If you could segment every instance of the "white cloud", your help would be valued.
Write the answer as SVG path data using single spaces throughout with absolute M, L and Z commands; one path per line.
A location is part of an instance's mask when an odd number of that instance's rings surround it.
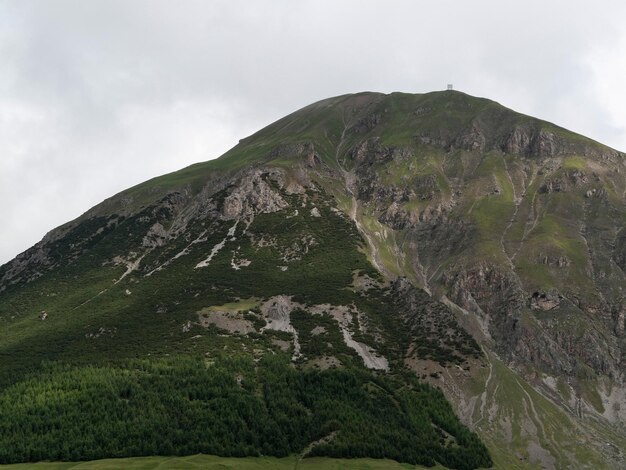
M 587 66 L 591 69 L 593 78 L 590 92 L 605 114 L 602 124 L 602 129 L 597 129 L 597 133 L 605 136 L 612 141 L 615 146 L 621 150 L 626 150 L 626 90 L 623 85 L 626 78 L 626 32 L 611 44 L 591 50 L 584 58 Z

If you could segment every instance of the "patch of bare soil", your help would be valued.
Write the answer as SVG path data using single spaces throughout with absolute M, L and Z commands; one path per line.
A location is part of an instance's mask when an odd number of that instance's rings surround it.
M 214 311 L 204 309 L 198 313 L 199 322 L 200 326 L 206 327 L 213 325 L 219 328 L 227 331 L 231 333 L 246 334 L 256 331 L 252 323 L 244 318 L 242 314 L 238 312 Z

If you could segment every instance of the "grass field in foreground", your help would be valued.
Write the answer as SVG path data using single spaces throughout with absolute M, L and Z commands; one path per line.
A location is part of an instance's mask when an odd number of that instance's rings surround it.
M 185 457 L 144 457 L 100 460 L 85 462 L 47 462 L 4 465 L 0 465 L 1 470 L 112 470 L 116 469 L 133 470 L 160 470 L 165 469 L 186 470 L 190 469 L 251 470 L 311 470 L 315 469 L 326 470 L 379 470 L 422 469 L 426 467 L 408 465 L 389 460 L 361 459 L 310 458 L 301 460 L 296 456 L 281 458 L 263 457 L 251 458 L 230 458 L 202 455 L 196 455 Z M 434 470 L 444 468 L 437 466 Z

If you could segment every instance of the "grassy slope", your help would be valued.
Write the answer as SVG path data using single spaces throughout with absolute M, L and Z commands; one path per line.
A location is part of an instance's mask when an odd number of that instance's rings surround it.
M 198 469 L 264 470 L 365 470 L 425 469 L 426 467 L 403 464 L 390 460 L 313 458 L 301 459 L 296 456 L 281 458 L 260 457 L 254 458 L 228 458 L 204 455 L 195 455 L 187 457 L 149 457 L 118 459 L 110 459 L 76 463 L 72 462 L 44 462 L 32 464 L 0 465 L 0 469 L 7 470 L 114 470 L 118 469 L 133 470 L 159 470 L 163 469 L 190 470 Z M 443 467 L 429 467 L 435 470 Z
M 488 447 L 496 468 L 507 469 L 535 469 L 548 467 L 571 468 L 610 469 L 618 458 L 614 448 L 606 443 L 623 448 L 626 444 L 626 437 L 615 434 L 615 430 L 588 416 L 579 421 L 536 390 L 493 355 L 489 354 L 489 369 L 465 385 L 468 396 L 477 397 L 471 418 L 474 428 Z

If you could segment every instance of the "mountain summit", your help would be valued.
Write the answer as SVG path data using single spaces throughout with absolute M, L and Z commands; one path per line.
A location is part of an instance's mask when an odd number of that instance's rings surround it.
M 462 468 L 494 465 L 499 468 L 620 468 L 626 446 L 626 302 L 626 155 L 556 125 L 514 112 L 492 101 L 453 91 L 419 94 L 358 93 L 324 100 L 301 109 L 246 138 L 221 157 L 146 182 L 107 199 L 77 219 L 51 231 L 42 241 L 0 268 L 0 404 L 8 425 L 0 424 L 0 460 L 5 462 L 201 452 L 225 455 L 310 455 L 387 457 L 406 462 Z M 83 419 L 94 423 L 113 412 L 115 425 L 82 426 Z M 75 433 L 74 448 L 64 447 L 60 429 Z M 99 390 L 94 405 L 77 390 Z M 35 405 L 58 411 L 38 419 Z M 132 423 L 141 428 L 145 438 L 136 435 Z M 184 418 L 168 416 L 169 407 Z M 19 446 L 8 433 L 21 436 Z M 209 439 L 203 432 L 213 422 Z

